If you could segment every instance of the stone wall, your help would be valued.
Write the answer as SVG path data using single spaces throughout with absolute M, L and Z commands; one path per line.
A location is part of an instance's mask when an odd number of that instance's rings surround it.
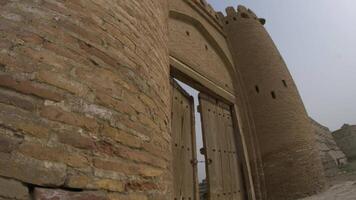
M 0 1 L 0 199 L 39 199 L 118 199 L 137 200 L 150 199 L 154 200 L 170 199 L 170 109 L 168 49 L 168 3 L 164 0 L 131 1 L 93 0 L 63 1 L 38 0 L 16 1 Z

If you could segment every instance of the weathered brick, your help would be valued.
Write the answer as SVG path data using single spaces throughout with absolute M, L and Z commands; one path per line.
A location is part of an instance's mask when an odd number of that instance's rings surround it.
M 105 193 L 99 192 L 73 192 L 57 189 L 53 189 L 35 188 L 34 193 L 34 200 L 108 200 Z
M 142 194 L 134 194 L 130 193 L 126 194 L 119 194 L 111 193 L 107 195 L 110 200 L 146 200 L 148 199 L 146 195 Z
M 6 153 L 10 153 L 18 147 L 21 142 L 21 139 L 15 137 L 11 137 L 2 135 L 2 131 L 0 129 L 0 152 Z
M 167 166 L 167 162 L 162 159 L 148 153 L 144 151 L 133 149 L 132 149 L 128 147 L 121 146 L 117 146 L 117 151 L 116 149 L 115 154 L 121 157 L 135 161 L 140 162 L 146 163 L 148 164 L 162 168 L 164 168 Z
M 27 183 L 30 183 L 43 186 L 59 186 L 63 184 L 65 180 L 66 172 L 66 166 L 62 164 L 53 163 L 49 162 L 44 162 L 18 155 L 11 156 L 8 154 L 0 154 L 0 176 L 17 179 Z
M 144 191 L 157 190 L 158 188 L 157 184 L 153 183 L 155 182 L 143 181 L 131 181 L 127 183 L 126 183 L 125 187 L 127 191 Z
M 94 167 L 99 168 L 97 169 L 102 169 L 111 171 L 115 171 L 121 173 L 129 175 L 133 175 L 137 174 L 138 171 L 136 166 L 134 165 L 136 164 L 132 164 L 122 161 L 116 161 L 118 162 L 108 161 L 94 158 L 93 161 Z
M 5 71 L 6 67 L 6 65 L 2 63 L 0 63 L 0 71 Z
M 26 81 L 20 81 L 16 80 L 10 76 L 8 75 L 0 75 L 0 86 L 2 86 L 22 93 L 25 94 L 33 95 L 44 99 L 47 99 L 55 101 L 61 101 L 63 98 L 61 94 L 55 92 L 48 89 L 46 89 L 30 81 L 24 80 Z
M 107 94 L 108 94 L 114 98 L 118 99 L 122 99 L 123 97 L 123 87 L 129 87 L 126 83 L 122 81 L 119 77 L 112 72 L 106 69 L 98 68 L 93 68 L 92 70 L 85 68 L 77 68 L 76 71 L 76 75 L 83 81 L 85 81 L 88 86 L 93 89 L 98 90 Z
M 15 71 L 29 73 L 33 72 L 35 70 L 36 66 L 35 62 L 34 62 L 21 54 L 16 54 L 16 56 L 10 55 L 7 53 L 0 53 L 0 59 L 5 67 L 4 68 L 4 72 L 6 68 L 7 69 L 11 69 L 11 71 Z
M 90 150 L 94 148 L 95 144 L 92 138 L 85 136 L 80 135 L 80 133 L 76 132 L 65 132 L 61 131 L 57 133 L 57 135 L 58 141 L 62 143 L 67 144 L 69 145 L 77 148 Z
M 72 93 L 72 94 L 76 94 L 80 96 L 85 96 L 83 95 L 87 94 L 88 90 L 86 87 L 79 83 L 73 80 L 71 80 L 61 75 L 56 72 L 41 70 L 43 71 L 38 72 L 37 77 L 40 81 L 44 82 L 59 88 L 63 89 Z
M 51 131 L 48 127 L 48 125 L 32 113 L 26 112 L 22 110 L 9 106 L 3 105 L 5 104 L 0 104 L 0 124 L 11 129 L 23 132 L 35 137 L 40 138 L 48 138 L 49 135 Z
M 131 114 L 135 112 L 135 110 L 124 101 L 113 97 L 108 93 L 101 90 L 97 90 L 96 93 L 96 103 L 98 103 L 100 105 L 111 108 L 119 112 L 124 113 Z
M 47 118 L 51 120 L 56 121 L 75 126 L 78 126 L 86 129 L 91 131 L 95 131 L 97 130 L 99 126 L 95 119 L 89 118 L 79 114 L 64 111 L 56 107 L 52 106 L 45 106 L 41 111 L 41 116 Z
M 26 187 L 21 183 L 17 181 L 8 179 L 0 178 L 0 197 L 3 197 L 11 199 L 22 200 L 28 200 L 29 198 L 29 189 Z
M 14 106 L 25 109 L 25 110 L 34 111 L 35 111 L 41 102 L 40 102 L 37 100 L 27 96 L 23 96 L 17 93 L 9 91 L 6 91 L 2 89 L 0 89 L 0 102 L 6 104 Z
M 141 147 L 142 141 L 134 135 L 128 134 L 122 131 L 115 128 L 109 127 L 110 126 L 105 126 L 101 133 L 102 136 L 107 137 L 123 144 L 126 145 L 137 148 Z
M 99 179 L 82 175 L 75 175 L 68 177 L 66 182 L 66 186 L 70 188 L 89 189 L 99 189 L 116 192 L 123 192 L 125 188 L 124 189 L 124 185 L 121 181 L 109 179 Z
M 99 159 L 93 159 L 94 167 L 97 167 L 95 168 L 106 170 L 118 172 L 127 175 L 140 175 L 146 177 L 151 177 L 160 176 L 163 172 L 163 170 L 149 166 L 148 165 L 131 163 L 126 161 L 108 161 Z
M 26 143 L 21 144 L 18 151 L 27 156 L 30 156 L 39 160 L 42 160 L 55 162 L 64 163 L 70 166 L 78 168 L 84 168 L 89 166 L 89 163 L 86 157 L 77 153 L 72 152 L 68 152 L 65 148 L 53 147 L 47 147 L 47 146 L 36 143 L 24 142 Z
M 138 98 L 142 91 L 153 96 L 159 107 L 169 102 L 161 102 L 161 96 L 169 97 L 169 93 L 163 90 L 161 94 L 155 93 L 163 76 L 168 81 L 168 37 L 167 33 L 168 5 L 165 0 L 142 2 L 127 1 L 120 3 L 72 1 L 6 1 L 0 16 L 0 62 L 6 64 L 5 69 L 0 71 L 10 75 L 0 79 L 0 87 L 26 99 L 18 98 L 11 102 L 11 94 L 0 100 L 0 125 L 24 137 L 25 141 L 17 148 L 7 145 L 3 152 L 10 152 L 7 158 L 0 157 L 0 176 L 12 177 L 25 183 L 47 187 L 54 189 L 36 188 L 31 198 L 36 199 L 66 200 L 71 199 L 75 200 L 106 199 L 105 194 L 113 195 L 109 199 L 136 200 L 147 200 L 152 193 L 167 193 L 165 189 L 149 186 L 150 181 L 159 182 L 164 178 L 161 173 L 167 173 L 168 169 L 153 167 L 151 162 L 157 162 L 159 166 L 162 161 L 144 157 L 153 155 L 142 148 L 142 141 L 150 141 L 152 135 L 161 134 L 157 128 L 161 123 L 147 117 L 154 114 L 150 106 Z M 85 164 L 77 155 L 90 159 L 96 158 L 113 160 L 115 164 L 107 163 L 95 164 L 103 170 L 95 167 L 77 169 Z M 141 191 L 132 193 L 125 191 L 127 179 L 134 180 L 148 180 L 131 184 L 129 189 Z M 94 192 L 79 192 L 58 190 L 64 188 L 89 190 Z M 37 100 L 32 107 L 23 100 Z M 46 99 L 56 102 L 51 104 L 41 104 Z M 89 178 L 72 178 L 83 174 Z M 133 156 L 133 161 L 128 157 Z

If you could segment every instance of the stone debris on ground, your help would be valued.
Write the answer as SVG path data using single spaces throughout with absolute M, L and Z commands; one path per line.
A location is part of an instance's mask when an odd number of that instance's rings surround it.
M 356 182 L 352 181 L 348 181 L 331 187 L 326 191 L 318 195 L 302 199 L 300 200 L 355 200 L 356 198 Z

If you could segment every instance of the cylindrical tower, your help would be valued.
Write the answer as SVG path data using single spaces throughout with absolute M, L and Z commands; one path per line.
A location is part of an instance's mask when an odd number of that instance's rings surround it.
M 121 1 L 59 1 L 32 0 L 28 1 L 0 1 L 0 183 L 1 187 L 0 196 L 9 199 L 55 199 L 148 199 L 155 200 L 170 199 L 171 184 L 170 154 L 170 99 L 168 41 L 168 4 L 167 0 Z
M 264 20 L 258 19 L 254 13 L 244 7 L 238 6 L 238 13 L 233 7 L 227 8 L 227 16 L 224 22 L 224 28 L 226 32 L 231 51 L 237 70 L 243 78 L 245 88 L 252 114 L 259 142 L 263 165 L 268 199 L 275 200 L 282 200 L 295 199 L 316 193 L 324 186 L 324 177 L 320 159 L 317 152 L 313 134 L 307 114 L 295 84 L 283 60 L 274 43 L 263 26 Z

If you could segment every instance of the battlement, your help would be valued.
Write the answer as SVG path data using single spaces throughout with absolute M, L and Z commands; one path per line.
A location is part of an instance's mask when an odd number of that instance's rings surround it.
M 193 2 L 199 7 L 206 13 L 216 22 L 221 26 L 222 26 L 224 21 L 224 17 L 222 17 L 219 15 L 218 14 L 211 5 L 212 4 L 207 3 L 206 0 L 190 0 Z
M 205 0 L 190 0 L 199 7 L 207 14 L 216 22 L 221 26 L 230 22 L 228 21 L 235 21 L 238 19 L 252 19 L 257 20 L 263 25 L 265 24 L 266 20 L 262 18 L 258 18 L 256 14 L 251 10 L 245 7 L 245 6 L 240 5 L 237 7 L 237 11 L 234 7 L 227 7 L 226 10 L 226 16 L 221 12 L 216 12 L 212 6 Z
M 256 14 L 251 10 L 245 7 L 246 6 L 239 5 L 237 9 L 237 10 L 233 7 L 227 7 L 226 10 L 226 16 L 222 15 L 224 14 L 220 12 L 218 14 L 220 19 L 223 19 L 223 23 L 228 24 L 229 24 L 230 21 L 235 21 L 239 19 L 248 19 L 257 20 L 263 25 L 264 25 L 266 21 L 262 18 L 258 18 Z

